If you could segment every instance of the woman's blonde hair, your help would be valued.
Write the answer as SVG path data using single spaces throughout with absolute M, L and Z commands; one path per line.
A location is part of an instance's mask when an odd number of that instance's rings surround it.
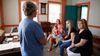
M 88 25 L 86 20 L 84 19 L 79 19 L 78 22 L 82 22 L 83 26 L 84 29 L 88 29 Z
M 69 22 L 72 28 L 73 25 L 71 20 L 67 20 L 66 22 Z

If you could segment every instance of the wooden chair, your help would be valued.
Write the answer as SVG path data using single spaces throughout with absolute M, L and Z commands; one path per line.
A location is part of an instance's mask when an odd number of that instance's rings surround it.
M 46 33 L 47 33 L 48 36 L 49 32 L 51 32 L 51 23 L 49 22 L 41 22 L 41 26 L 43 31 Z
M 100 52 L 99 54 L 100 50 L 100 36 L 95 36 L 94 34 L 93 41 L 93 54 L 96 56 L 100 56 Z

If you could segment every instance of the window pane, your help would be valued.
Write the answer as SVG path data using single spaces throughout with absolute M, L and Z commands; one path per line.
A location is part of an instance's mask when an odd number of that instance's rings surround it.
M 54 23 L 56 23 L 56 20 L 61 18 L 60 17 L 61 8 L 60 4 L 49 4 L 49 22 Z
M 82 7 L 81 15 L 81 19 L 86 19 L 87 21 L 87 19 L 88 7 Z
M 25 1 L 21 1 L 21 18 L 23 21 L 23 19 L 27 17 L 24 15 L 23 9 L 23 5 Z

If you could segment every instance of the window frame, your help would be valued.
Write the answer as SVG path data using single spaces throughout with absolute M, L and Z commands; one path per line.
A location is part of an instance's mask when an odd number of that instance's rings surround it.
M 84 19 L 86 18 L 84 18 L 82 18 L 82 9 L 83 7 L 87 7 L 87 19 L 86 17 L 87 21 L 88 19 L 88 5 L 82 5 L 81 8 L 80 12 L 81 10 L 80 15 L 81 20 L 82 19 Z
M 76 6 L 80 7 L 80 6 L 83 6 L 85 5 L 88 6 L 88 12 L 87 12 L 87 24 L 89 22 L 89 13 L 90 13 L 90 2 L 78 3 L 78 4 L 76 4 Z M 81 15 L 80 15 L 80 18 L 81 18 Z M 81 13 L 80 13 L 81 14 Z
M 48 2 L 48 8 L 47 15 L 48 13 L 47 18 L 48 23 L 49 21 L 49 4 L 60 4 L 61 6 L 60 11 L 61 9 L 60 13 L 60 21 L 62 19 L 61 16 L 62 17 L 61 13 L 62 15 L 62 3 L 61 2 L 49 1 Z M 50 21 L 50 23 L 51 23 L 51 22 Z

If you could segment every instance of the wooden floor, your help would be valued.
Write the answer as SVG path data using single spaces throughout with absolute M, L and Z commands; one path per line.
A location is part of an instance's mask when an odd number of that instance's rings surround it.
M 48 43 L 44 48 L 44 55 L 42 56 L 60 56 L 60 54 L 59 47 L 55 48 L 54 47 L 52 51 L 48 51 L 48 49 L 50 45 Z M 93 55 L 91 56 L 100 56 L 100 52 L 94 49 Z M 64 56 L 67 56 L 67 52 L 66 54 L 65 52 Z M 66 52 L 66 50 L 64 51 Z
M 45 46 L 44 47 L 44 55 L 42 56 L 60 56 L 60 54 L 59 47 L 53 48 L 53 50 L 52 51 L 48 51 L 48 49 L 50 45 L 49 43 Z M 64 56 L 67 56 L 66 51 L 65 49 L 64 54 Z
M 59 54 L 60 50 L 59 52 L 59 47 L 55 48 L 54 47 L 52 51 L 48 51 L 48 49 L 50 45 L 48 43 L 45 47 L 44 45 L 44 55 L 42 56 L 60 56 L 60 52 Z M 5 55 L 1 55 L 4 56 L 21 56 L 21 53 L 19 52 L 17 53 L 13 53 Z M 95 52 L 93 53 L 95 54 L 91 56 L 100 56 L 100 52 L 95 50 L 94 50 Z M 65 52 L 64 56 L 67 56 L 66 49 Z
M 50 45 L 48 43 L 44 48 L 44 56 L 60 56 L 59 53 L 59 47 L 55 48 L 54 47 L 52 51 L 48 51 L 48 49 Z

